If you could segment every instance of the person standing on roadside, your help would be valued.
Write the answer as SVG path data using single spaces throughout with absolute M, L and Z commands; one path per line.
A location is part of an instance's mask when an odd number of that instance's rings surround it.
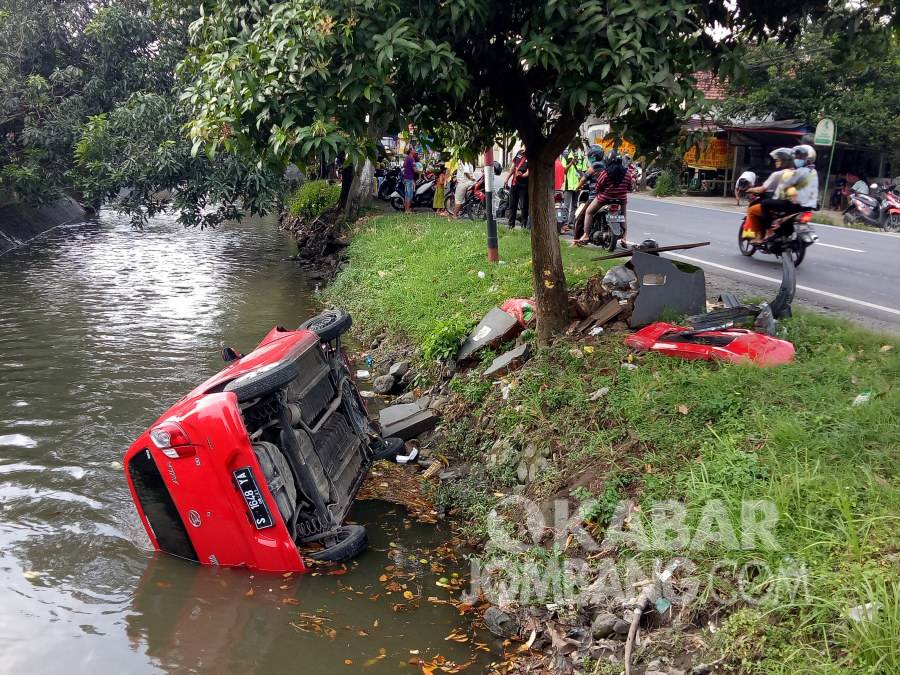
M 460 159 L 457 165 L 456 174 L 456 186 L 454 198 L 455 202 L 454 207 L 453 216 L 458 217 L 461 208 L 465 200 L 467 189 L 475 180 L 473 165 Z
M 578 204 L 577 199 L 581 177 L 589 168 L 584 154 L 581 148 L 576 147 L 574 148 L 570 147 L 563 156 L 563 161 L 566 171 L 563 188 L 564 192 L 566 206 L 568 211 L 568 224 L 571 225 L 574 221 Z
M 407 149 L 403 164 L 402 175 L 405 190 L 404 209 L 405 213 L 412 213 L 411 203 L 415 193 L 416 166 L 417 154 L 415 149 L 411 144 Z
M 509 186 L 508 226 L 510 230 L 515 228 L 520 203 L 521 202 L 523 227 L 528 228 L 528 162 L 525 150 L 523 149 L 518 151 L 514 157 L 512 169 L 505 182 L 504 187 Z

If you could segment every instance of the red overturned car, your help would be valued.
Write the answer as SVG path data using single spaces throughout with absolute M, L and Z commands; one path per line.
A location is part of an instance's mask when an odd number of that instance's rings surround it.
M 353 324 L 349 313 L 331 309 L 305 322 L 295 331 L 275 326 L 252 352 L 242 355 L 228 347 L 222 353 L 229 365 L 185 396 L 157 419 L 127 450 L 123 464 L 130 490 L 142 522 L 155 548 L 185 559 L 205 564 L 245 567 L 270 572 L 306 571 L 302 555 L 315 560 L 338 561 L 352 558 L 367 547 L 367 535 L 363 526 L 343 523 L 370 465 L 379 458 L 406 462 L 413 457 L 399 455 L 404 446 L 399 439 L 382 439 L 379 427 L 369 419 L 362 399 L 352 380 L 339 337 Z

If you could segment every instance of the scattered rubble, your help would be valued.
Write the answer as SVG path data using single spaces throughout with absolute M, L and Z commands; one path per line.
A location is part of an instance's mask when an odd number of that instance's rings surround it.
M 484 377 L 498 377 L 503 375 L 522 366 L 531 357 L 531 346 L 527 343 L 523 343 L 515 348 L 504 353 L 496 358 L 484 373 Z
M 379 420 L 385 437 L 398 437 L 404 440 L 409 440 L 436 427 L 438 422 L 438 417 L 433 411 L 428 409 L 424 410 L 415 403 L 392 405 L 381 410 L 379 414 Z
M 491 309 L 488 313 L 476 327 L 460 348 L 456 357 L 456 361 L 463 361 L 471 357 L 479 350 L 487 346 L 494 345 L 512 337 L 521 327 L 515 317 L 496 307 Z

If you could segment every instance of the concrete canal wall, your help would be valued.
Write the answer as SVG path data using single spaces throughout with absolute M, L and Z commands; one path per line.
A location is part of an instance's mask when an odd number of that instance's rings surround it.
M 87 213 L 80 205 L 71 198 L 65 197 L 51 204 L 38 207 L 30 207 L 14 202 L 0 202 L 0 255 L 29 242 L 42 234 L 58 226 L 82 220 L 86 217 Z

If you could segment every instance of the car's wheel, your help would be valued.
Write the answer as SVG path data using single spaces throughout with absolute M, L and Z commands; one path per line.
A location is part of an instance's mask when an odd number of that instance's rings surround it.
M 286 385 L 298 376 L 298 372 L 295 362 L 270 364 L 256 369 L 256 375 L 250 377 L 253 373 L 238 377 L 225 385 L 224 392 L 234 392 L 239 402 L 248 401 L 278 390 Z
M 741 254 L 748 257 L 753 256 L 756 250 L 755 246 L 750 243 L 750 239 L 743 237 L 745 219 L 742 221 L 739 228 L 738 237 L 738 243 Z
M 393 208 L 398 211 L 404 210 L 404 200 L 400 197 L 397 197 L 390 199 L 390 203 Z
M 343 526 L 333 531 L 314 536 L 304 540 L 304 543 L 320 543 L 325 547 L 306 556 L 317 561 L 340 562 L 352 559 L 367 549 L 368 539 L 365 528 L 360 525 L 353 524 Z
M 340 309 L 327 310 L 312 318 L 306 321 L 298 327 L 298 330 L 309 330 L 317 334 L 322 341 L 329 342 L 333 340 L 349 330 L 352 325 L 352 318 L 350 314 Z

